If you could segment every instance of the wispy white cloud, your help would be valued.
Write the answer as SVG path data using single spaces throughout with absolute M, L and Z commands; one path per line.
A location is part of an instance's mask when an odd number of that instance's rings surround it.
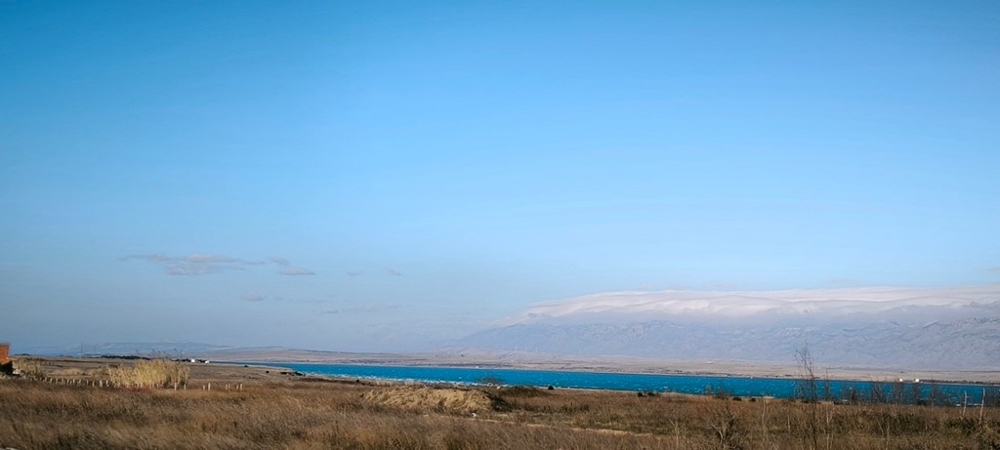
M 372 313 L 383 312 L 398 309 L 402 307 L 402 305 L 393 304 L 389 304 L 371 303 L 373 304 L 368 304 L 344 307 L 342 308 L 333 308 L 320 311 L 321 314 L 340 314 L 363 313 Z
M 242 295 L 241 298 L 246 301 L 251 302 L 260 302 L 266 300 L 268 297 L 263 294 L 255 292 L 249 292 Z
M 167 275 L 183 276 L 202 275 L 225 272 L 231 270 L 242 270 L 247 262 L 230 256 L 196 253 L 180 256 L 171 256 L 160 253 L 143 255 L 129 255 L 119 259 L 124 261 L 139 260 L 160 264 Z
M 386 273 L 392 276 L 401 276 L 404 274 L 403 273 L 397 270 L 391 268 L 387 268 L 386 271 Z
M 181 276 L 202 275 L 219 272 L 221 271 L 218 267 L 208 264 L 169 264 L 164 267 L 165 273 L 169 275 Z
M 279 271 L 280 275 L 293 276 L 301 276 L 316 275 L 313 271 L 307 269 L 295 267 L 286 267 Z
M 294 276 L 301 275 L 316 275 L 312 270 L 294 266 L 284 257 L 273 256 L 263 260 L 248 260 L 225 255 L 220 255 L 197 253 L 179 256 L 173 256 L 160 253 L 154 254 L 138 254 L 130 255 L 118 258 L 123 261 L 145 261 L 161 265 L 165 274 L 183 276 L 213 274 L 236 270 L 245 270 L 249 267 L 267 265 L 271 264 L 281 267 L 277 274 Z
M 288 266 L 291 264 L 290 263 L 287 259 L 280 257 L 273 256 L 269 258 L 269 261 L 277 265 L 282 266 Z
M 182 258 L 183 261 L 190 263 L 208 264 L 213 263 L 239 263 L 244 262 L 237 258 L 221 255 L 214 255 L 193 253 Z
M 154 262 L 166 262 L 174 260 L 174 258 L 169 257 L 161 253 L 154 254 L 148 254 L 146 255 L 136 254 L 124 256 L 118 259 L 122 261 L 138 260 L 142 260 Z

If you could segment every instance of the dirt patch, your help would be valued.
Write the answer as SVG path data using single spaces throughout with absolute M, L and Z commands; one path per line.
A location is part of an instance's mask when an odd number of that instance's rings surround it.
M 480 391 L 449 388 L 435 388 L 423 386 L 404 386 L 370 391 L 362 395 L 363 400 L 370 404 L 409 410 L 430 410 L 466 414 L 487 411 L 492 409 L 492 402 L 486 394 Z

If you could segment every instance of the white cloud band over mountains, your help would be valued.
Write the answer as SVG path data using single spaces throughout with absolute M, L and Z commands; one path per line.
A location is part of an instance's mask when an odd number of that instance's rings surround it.
M 956 287 L 890 287 L 756 291 L 695 291 L 681 290 L 608 292 L 537 304 L 493 328 L 469 336 L 462 341 L 463 347 L 508 352 L 529 352 L 552 355 L 622 356 L 674 360 L 725 360 L 789 362 L 803 345 L 822 363 L 868 367 L 973 368 L 995 371 L 1000 357 L 1000 285 Z
M 509 324 L 545 321 L 592 321 L 614 319 L 643 320 L 735 320 L 811 318 L 824 319 L 910 319 L 935 320 L 942 317 L 1000 315 L 1000 285 L 981 286 L 920 288 L 910 287 L 887 287 L 820 289 L 799 289 L 764 291 L 698 291 L 682 290 L 605 292 L 563 300 L 539 303 L 508 321 Z

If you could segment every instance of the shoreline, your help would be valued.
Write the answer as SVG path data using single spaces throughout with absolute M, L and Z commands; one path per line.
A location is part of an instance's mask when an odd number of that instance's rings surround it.
M 722 378 L 762 378 L 792 380 L 804 378 L 802 368 L 790 363 L 782 363 L 750 361 L 686 361 L 656 360 L 622 357 L 564 358 L 547 358 L 543 355 L 473 355 L 425 354 L 387 354 L 328 352 L 289 350 L 267 350 L 269 351 L 206 352 L 195 356 L 212 361 L 207 365 L 192 363 L 192 367 L 219 367 L 223 365 L 257 365 L 288 371 L 286 364 L 381 366 L 488 369 L 674 376 L 700 376 Z M 813 367 L 813 374 L 818 380 L 872 382 L 894 382 L 900 379 L 909 382 L 919 379 L 923 382 L 945 384 L 1000 385 L 1000 370 L 979 368 L 951 370 L 834 366 L 825 366 L 817 362 Z M 92 364 L 109 359 L 96 356 L 72 357 L 18 355 L 23 357 L 70 361 L 75 360 Z
M 593 381 L 565 383 L 559 377 L 548 379 L 542 376 L 488 373 L 495 369 L 521 371 L 554 371 L 547 368 L 540 369 L 510 367 L 510 364 L 498 364 L 488 367 L 459 367 L 424 364 L 420 365 L 390 364 L 386 360 L 379 363 L 357 364 L 318 362 L 216 360 L 209 362 L 181 362 L 189 369 L 192 389 L 211 389 L 212 384 L 226 391 L 237 385 L 241 391 L 244 384 L 263 386 L 287 385 L 286 383 L 317 382 L 364 386 L 416 385 L 476 389 L 526 386 L 541 390 L 552 387 L 557 390 L 586 391 L 614 393 L 632 392 L 703 397 L 716 389 L 736 397 L 759 398 L 791 398 L 788 383 L 796 384 L 800 379 L 785 377 L 751 376 L 728 374 L 627 372 L 623 371 L 565 370 L 569 373 L 619 375 L 648 375 L 670 377 L 713 378 L 709 380 L 697 380 L 703 384 L 693 389 L 690 380 L 681 380 L 676 385 L 667 380 L 639 380 L 626 378 L 610 382 L 605 377 L 585 378 Z M 46 371 L 45 382 L 91 385 L 107 375 L 106 368 L 137 363 L 136 359 L 77 358 L 38 358 Z M 1000 388 L 996 381 L 975 382 L 934 379 L 902 380 L 906 393 L 919 384 L 933 393 L 936 385 L 946 390 L 937 392 L 943 395 L 958 396 L 960 392 L 978 392 L 982 387 L 984 399 L 988 388 L 991 393 Z M 457 377 L 446 374 L 426 373 L 383 373 L 376 371 L 333 373 L 308 370 L 311 365 L 318 369 L 324 365 L 351 365 L 357 367 L 430 368 L 467 370 Z M 883 385 L 895 392 L 896 379 L 857 379 L 831 380 L 837 384 L 828 400 L 844 399 L 843 392 L 867 392 L 869 388 L 857 385 Z M 469 369 L 483 371 L 483 377 L 470 376 Z M 779 382 L 766 387 L 754 384 L 757 378 L 766 383 Z M 486 377 L 497 377 L 495 383 L 488 382 Z M 814 381 L 821 386 L 826 380 L 819 378 Z M 699 388 L 707 386 L 712 389 L 703 391 Z M 975 399 L 976 393 L 966 397 Z
M 590 358 L 546 358 L 535 355 L 524 357 L 459 356 L 434 354 L 371 354 L 297 351 L 278 351 L 240 354 L 220 353 L 211 355 L 215 360 L 250 362 L 265 364 L 317 364 L 460 368 L 475 368 L 634 374 L 791 379 L 802 378 L 803 369 L 791 362 L 785 364 L 770 362 L 746 361 L 694 361 L 654 360 L 622 357 Z M 843 381 L 893 381 L 901 378 L 907 381 L 918 379 L 940 383 L 975 384 L 1000 384 L 1000 370 L 985 368 L 955 369 L 921 369 L 886 367 L 864 367 L 837 365 L 825 366 L 818 362 L 812 367 L 816 378 Z

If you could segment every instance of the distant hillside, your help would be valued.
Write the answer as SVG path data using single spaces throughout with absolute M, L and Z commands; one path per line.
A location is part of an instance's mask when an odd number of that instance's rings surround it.
M 164 356 L 174 358 L 200 355 L 205 353 L 230 349 L 232 347 L 201 343 L 181 342 L 117 342 L 116 343 L 82 344 L 78 346 L 62 347 L 30 347 L 20 351 L 37 355 L 52 356 L 91 356 L 112 355 L 135 356 Z
M 474 334 L 461 341 L 463 346 L 488 350 L 536 352 L 572 356 L 632 356 L 645 358 L 719 360 L 751 360 L 786 363 L 794 360 L 796 351 L 807 344 L 815 359 L 825 365 L 851 365 L 875 367 L 891 366 L 936 369 L 1000 368 L 1000 316 L 918 324 L 883 321 L 860 326 L 836 324 L 793 326 L 789 324 L 771 325 L 710 324 L 682 323 L 660 320 L 624 323 L 524 323 L 491 329 Z
M 885 287 L 759 291 L 696 291 L 684 290 L 607 292 L 537 304 L 508 320 L 506 325 L 476 333 L 459 342 L 459 346 L 484 350 L 534 352 L 573 356 L 621 356 L 677 360 L 735 360 L 786 363 L 795 362 L 796 351 L 807 345 L 816 361 L 828 366 L 839 365 L 925 369 L 1000 369 L 1000 285 L 955 287 Z

